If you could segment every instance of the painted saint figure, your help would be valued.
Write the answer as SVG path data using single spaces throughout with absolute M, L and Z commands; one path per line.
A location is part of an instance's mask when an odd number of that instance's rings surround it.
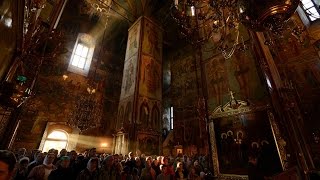
M 239 52 L 238 52 L 233 55 L 235 55 L 235 59 L 234 60 L 233 59 L 235 71 L 234 69 L 234 75 L 239 84 L 240 90 L 242 97 L 243 100 L 248 100 L 250 95 L 249 76 L 250 76 L 249 73 L 250 69 L 247 58 L 245 53 Z
M 218 58 L 220 59 L 213 59 L 211 60 L 211 64 L 209 67 L 210 70 L 208 70 L 209 74 L 209 79 L 210 85 L 213 91 L 217 105 L 222 105 L 223 102 L 222 101 L 223 97 L 222 97 L 225 92 L 227 92 L 227 85 L 228 87 L 226 73 L 227 73 L 225 69 L 224 64 L 225 59 L 222 57 Z

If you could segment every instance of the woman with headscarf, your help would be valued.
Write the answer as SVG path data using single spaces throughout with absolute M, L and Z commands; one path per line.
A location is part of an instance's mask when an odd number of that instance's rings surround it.
M 103 162 L 102 168 L 100 169 L 99 174 L 99 178 L 97 179 L 102 180 L 106 180 L 104 179 L 112 180 L 116 180 L 116 171 L 114 161 L 114 157 L 112 155 L 108 155 L 110 156 L 107 156 Z
M 28 176 L 27 180 L 48 180 L 48 176 L 50 175 L 51 171 L 55 170 L 56 168 L 57 167 L 53 165 L 53 162 L 55 158 L 55 155 L 52 153 L 48 153 L 45 158 L 42 165 L 37 166 L 33 168 Z
M 99 159 L 97 157 L 93 157 L 88 161 L 87 166 L 84 170 L 81 171 L 77 178 L 77 180 L 97 180 L 98 178 L 98 173 Z

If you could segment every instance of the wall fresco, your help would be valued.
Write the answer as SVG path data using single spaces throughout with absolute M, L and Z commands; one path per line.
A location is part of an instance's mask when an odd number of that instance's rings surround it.
M 61 122 L 68 123 L 76 110 L 75 106 L 81 97 L 91 97 L 93 102 L 99 107 L 97 112 L 99 112 L 98 119 L 101 119 L 99 126 L 81 133 L 88 133 L 88 135 L 105 136 L 110 135 L 115 127 L 119 99 L 120 95 L 123 62 L 118 59 L 124 59 L 124 48 L 121 54 L 113 54 L 104 56 L 100 56 L 99 51 L 108 52 L 111 44 L 105 43 L 96 43 L 96 47 L 88 76 L 87 78 L 83 76 L 67 71 L 71 56 L 75 43 L 77 37 L 80 32 L 90 34 L 90 27 L 102 22 L 94 22 L 87 16 L 80 16 L 76 9 L 82 4 L 77 1 L 68 1 L 64 14 L 62 15 L 60 23 L 57 29 L 63 32 L 65 36 L 62 42 L 63 49 L 53 58 L 46 59 L 41 69 L 35 88 L 35 96 L 29 99 L 21 115 L 21 123 L 17 133 L 17 139 L 13 147 L 30 147 L 30 149 L 37 149 L 39 144 L 47 122 Z M 94 80 L 96 91 L 92 96 L 87 92 L 88 82 Z M 68 26 L 70 23 L 76 25 L 72 29 Z M 99 142 L 99 143 L 91 146 L 100 147 Z M 77 148 L 82 149 L 81 144 Z M 71 18 L 75 21 L 70 22 Z M 97 37 L 95 33 L 93 37 Z M 65 80 L 63 75 L 66 75 Z
M 121 93 L 120 100 L 133 95 L 135 90 L 136 83 L 136 79 L 137 61 L 137 55 L 133 56 L 125 62 L 124 66 L 124 70 L 122 81 Z
M 221 55 L 217 55 L 209 59 L 205 63 L 205 71 L 207 84 L 208 94 L 208 100 L 210 111 L 220 105 L 224 104 L 230 100 L 230 91 L 234 92 L 235 98 L 243 100 L 249 103 L 254 103 L 262 100 L 266 95 L 266 91 L 258 75 L 256 67 L 254 58 L 250 50 L 245 51 L 247 52 L 236 52 L 231 59 L 226 59 Z
M 160 64 L 153 58 L 149 56 L 143 55 L 142 56 L 140 66 L 140 73 L 139 82 L 140 80 L 139 89 L 139 95 L 144 96 L 155 99 L 160 99 L 162 95 L 161 93 L 162 81 L 162 73 L 161 64 Z
M 161 29 L 148 19 L 146 18 L 144 18 L 143 36 L 142 51 L 143 53 L 147 54 L 152 57 L 158 61 L 162 62 L 162 29 Z
M 127 60 L 133 55 L 138 52 L 138 50 L 140 46 L 140 41 L 141 21 L 137 21 L 137 23 L 135 24 L 129 29 L 128 38 L 126 52 L 126 60 Z

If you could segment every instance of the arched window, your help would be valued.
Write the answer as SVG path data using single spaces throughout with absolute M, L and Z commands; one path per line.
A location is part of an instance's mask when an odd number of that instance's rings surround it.
M 302 7 L 304 10 L 306 14 L 310 20 L 310 21 L 314 21 L 320 18 L 320 12 L 318 6 L 315 2 L 314 0 L 302 0 L 301 3 L 302 3 Z
M 49 152 L 47 151 L 53 148 L 56 149 L 60 151 L 62 149 L 66 149 L 68 144 L 68 135 L 65 131 L 61 130 L 53 130 L 47 137 L 44 144 L 42 151 L 45 152 Z
M 76 43 L 73 50 L 68 68 L 68 71 L 79 74 L 85 76 L 87 76 L 89 72 L 94 51 L 95 46 L 95 42 L 93 36 L 92 38 L 89 34 L 81 33 L 80 33 L 77 38 Z

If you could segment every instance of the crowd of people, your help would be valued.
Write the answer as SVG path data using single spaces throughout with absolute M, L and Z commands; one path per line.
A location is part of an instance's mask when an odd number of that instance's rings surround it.
M 16 153 L 6 150 L 0 150 L 0 180 L 8 180 L 12 179 L 17 180 L 88 180 L 201 180 L 214 179 L 208 168 L 208 162 L 205 156 L 198 156 L 190 157 L 180 154 L 176 157 L 166 156 L 147 156 L 139 153 L 135 154 L 131 151 L 128 155 L 116 154 L 97 154 L 95 148 L 90 149 L 80 154 L 73 150 L 69 152 L 65 149 L 59 151 L 51 148 L 48 152 L 43 152 L 35 150 L 28 154 L 25 148 L 21 148 Z

